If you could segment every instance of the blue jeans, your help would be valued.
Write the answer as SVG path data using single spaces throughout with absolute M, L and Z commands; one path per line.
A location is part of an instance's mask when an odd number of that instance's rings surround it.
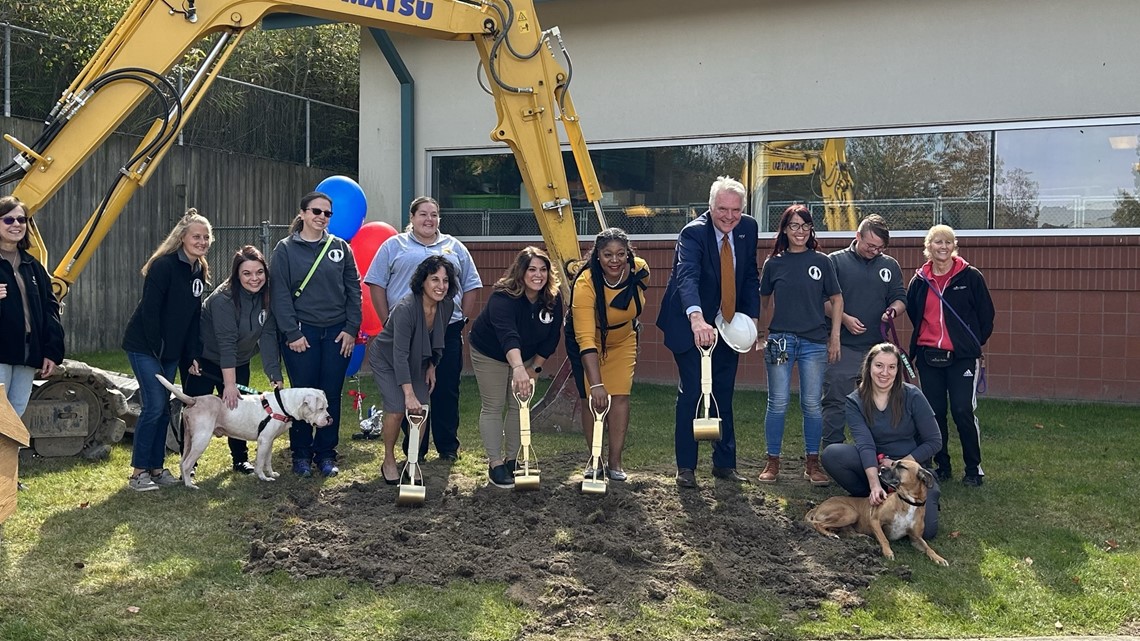
M 160 374 L 169 381 L 174 382 L 178 366 L 178 360 L 162 361 L 151 355 L 135 352 L 127 352 L 127 356 L 139 386 L 141 411 L 134 430 L 132 454 L 132 467 L 145 470 L 162 469 L 166 450 L 166 438 L 170 417 L 170 393 L 154 376 Z
M 812 342 L 790 333 L 777 333 L 769 336 L 764 355 L 768 381 L 768 396 L 765 420 L 765 428 L 767 455 L 780 456 L 785 423 L 785 416 L 790 397 L 792 366 L 798 362 L 800 378 L 800 403 L 804 419 L 803 427 L 806 454 L 818 454 L 822 433 L 822 386 L 827 364 L 828 352 L 826 344 Z M 776 364 L 777 356 L 786 351 L 787 359 L 781 364 Z
M 334 340 L 343 329 L 343 323 L 329 327 L 318 327 L 301 323 L 300 330 L 310 345 L 306 351 L 298 353 L 290 350 L 282 334 L 281 350 L 292 387 L 306 387 L 319 389 L 325 392 L 332 422 L 329 426 L 317 428 L 305 421 L 294 421 L 290 426 L 290 444 L 293 460 L 336 460 L 339 435 L 341 400 L 343 386 L 350 358 L 341 355 L 339 344 Z
M 0 364 L 0 383 L 5 386 L 8 400 L 18 416 L 22 416 L 27 407 L 33 387 L 33 382 L 35 374 L 35 368 L 23 365 Z

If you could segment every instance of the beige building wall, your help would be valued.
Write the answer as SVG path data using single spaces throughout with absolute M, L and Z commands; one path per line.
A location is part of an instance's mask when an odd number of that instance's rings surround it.
M 1140 111 L 1140 64 L 1129 33 L 1140 20 L 1140 4 L 1134 0 L 1006 0 L 728 0 L 700 3 L 677 0 L 553 0 L 536 5 L 542 26 L 559 26 L 575 63 L 571 90 L 590 143 L 943 125 L 1136 114 Z M 416 83 L 416 184 L 421 193 L 431 188 L 425 162 L 431 150 L 492 147 L 487 134 L 496 121 L 493 103 L 474 80 L 478 56 L 472 44 L 392 36 Z M 370 199 L 369 219 L 399 221 L 399 84 L 368 34 L 364 33 L 361 66 L 361 181 Z

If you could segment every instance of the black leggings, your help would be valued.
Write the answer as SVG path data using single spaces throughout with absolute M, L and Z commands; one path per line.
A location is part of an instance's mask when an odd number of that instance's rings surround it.
M 211 361 L 199 358 L 200 376 L 190 375 L 185 369 L 181 372 L 183 383 L 183 392 L 189 396 L 202 396 L 216 393 L 220 395 L 224 389 L 224 380 L 220 365 Z M 228 443 L 234 465 L 249 461 L 247 442 L 240 439 L 228 438 Z M 235 367 L 236 383 L 247 387 L 250 380 L 250 371 L 249 362 Z
M 952 468 L 948 450 L 948 433 L 947 413 L 953 418 L 961 444 L 965 468 L 965 475 L 984 475 L 981 466 L 980 427 L 974 412 L 977 404 L 976 389 L 978 370 L 978 360 L 974 358 L 955 358 L 948 367 L 938 368 L 927 365 L 923 357 L 923 347 L 918 347 L 915 355 L 923 393 L 932 408 L 942 436 L 942 449 L 935 457 L 935 463 L 948 474 Z

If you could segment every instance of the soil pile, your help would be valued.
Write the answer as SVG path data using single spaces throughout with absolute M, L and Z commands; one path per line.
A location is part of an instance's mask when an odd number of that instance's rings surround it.
M 334 576 L 369 582 L 378 588 L 399 583 L 442 585 L 458 580 L 507 582 L 509 597 L 542 613 L 532 631 L 539 632 L 574 623 L 578 616 L 609 607 L 620 613 L 645 601 L 663 601 L 685 586 L 692 586 L 738 603 L 759 595 L 773 598 L 789 612 L 814 607 L 827 598 L 851 608 L 863 603 L 857 592 L 885 569 L 877 548 L 866 536 L 833 540 L 820 536 L 802 521 L 807 501 L 782 506 L 783 499 L 759 487 L 702 479 L 701 489 L 679 491 L 670 473 L 633 472 L 629 483 L 610 482 L 606 495 L 581 494 L 580 461 L 566 456 L 544 461 L 541 487 L 534 492 L 513 492 L 449 471 L 441 462 L 424 466 L 428 498 L 422 507 L 396 507 L 396 489 L 380 481 L 310 491 L 294 490 L 276 510 L 272 520 L 255 528 L 247 571 L 262 573 L 283 570 L 297 578 Z

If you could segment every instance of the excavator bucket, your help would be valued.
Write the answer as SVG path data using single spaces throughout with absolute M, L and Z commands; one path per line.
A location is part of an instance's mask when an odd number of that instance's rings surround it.
M 607 396 L 607 403 L 604 409 L 600 412 L 594 409 L 589 397 L 585 400 L 594 416 L 590 461 L 587 466 L 588 471 L 582 483 L 581 488 L 581 493 L 598 495 L 607 493 L 608 486 L 601 457 L 602 443 L 602 432 L 604 428 L 604 418 L 610 409 L 610 398 Z
M 531 445 L 531 439 L 530 402 L 533 398 L 534 381 L 532 379 L 531 384 L 532 394 L 524 398 L 516 392 L 514 395 L 519 404 L 520 436 L 520 449 L 516 460 L 515 479 L 514 490 L 519 491 L 532 491 L 538 489 L 540 482 L 539 470 Z
M 401 474 L 396 502 L 397 506 L 419 506 L 424 503 L 426 496 L 426 489 L 423 482 L 418 460 L 420 439 L 422 432 L 422 428 L 426 421 L 429 407 L 424 405 L 422 414 L 405 413 L 409 426 L 408 459 Z

